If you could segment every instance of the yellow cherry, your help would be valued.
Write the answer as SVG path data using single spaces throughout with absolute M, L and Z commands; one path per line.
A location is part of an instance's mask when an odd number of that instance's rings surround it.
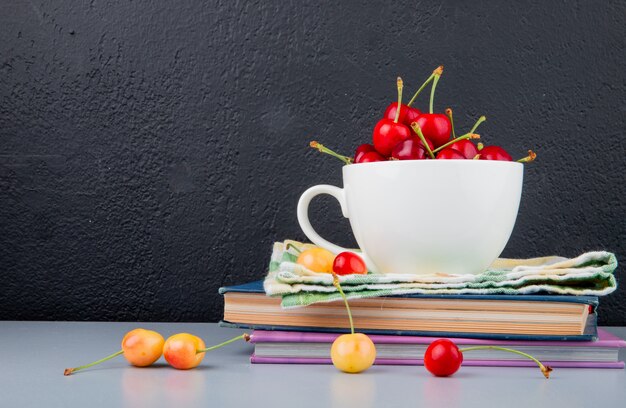
M 127 333 L 124 337 L 121 344 L 123 354 L 127 361 L 133 365 L 140 367 L 149 366 L 158 360 L 162 354 L 164 343 L 164 339 L 162 335 L 154 331 L 137 328 Z
M 334 366 L 340 370 L 349 373 L 358 373 L 369 369 L 373 364 L 376 357 L 376 349 L 374 344 L 368 336 L 362 333 L 355 333 L 353 334 L 345 334 L 338 337 L 333 343 L 331 349 L 331 358 Z
M 184 370 L 193 368 L 199 365 L 203 359 L 207 351 L 211 351 L 217 349 L 241 339 L 247 342 L 252 338 L 246 333 L 243 334 L 214 346 L 206 347 L 204 341 L 200 338 L 194 335 L 187 333 L 180 333 L 169 337 L 165 342 L 163 349 L 163 355 L 168 363 L 174 368 Z
M 64 375 L 68 376 L 75 372 L 88 368 L 109 360 L 123 354 L 127 361 L 133 365 L 140 367 L 145 367 L 151 365 L 161 357 L 164 345 L 164 338 L 158 333 L 154 331 L 138 328 L 126 333 L 121 344 L 122 349 L 108 356 L 94 362 L 82 366 L 64 369 Z
M 373 364 L 376 357 L 376 349 L 374 344 L 368 336 L 362 333 L 355 333 L 353 320 L 348 301 L 339 281 L 339 276 L 334 272 L 332 272 L 333 278 L 333 284 L 339 292 L 344 302 L 348 316 L 350 325 L 351 333 L 339 336 L 333 343 L 331 349 L 331 360 L 336 368 L 347 373 L 360 373 L 370 368 Z
M 312 271 L 322 273 L 332 273 L 333 269 L 333 264 L 335 256 L 328 250 L 321 248 L 312 248 L 301 252 L 296 262 L 301 265 Z
M 163 355 L 167 362 L 173 367 L 181 370 L 194 368 L 194 367 L 198 366 L 205 356 L 205 352 L 199 352 L 197 351 L 205 349 L 205 344 L 202 339 L 194 335 L 187 333 L 179 333 L 169 337 L 165 342 L 163 349 Z

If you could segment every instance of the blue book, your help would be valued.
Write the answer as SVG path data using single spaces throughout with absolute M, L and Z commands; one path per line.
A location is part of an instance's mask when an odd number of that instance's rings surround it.
M 555 341 L 593 341 L 597 339 L 596 309 L 598 305 L 598 298 L 593 296 L 517 295 L 401 295 L 393 296 L 352 300 L 350 302 L 356 328 L 361 332 L 375 334 L 444 337 L 467 337 L 485 339 Z M 265 296 L 262 280 L 239 285 L 220 288 L 219 292 L 225 299 L 224 318 L 220 326 L 260 330 L 270 330 L 316 332 L 349 332 L 348 318 L 342 301 L 315 304 L 307 307 L 282 310 L 279 298 Z

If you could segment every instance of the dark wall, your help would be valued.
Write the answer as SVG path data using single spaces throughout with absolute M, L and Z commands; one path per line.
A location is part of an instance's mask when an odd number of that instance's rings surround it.
M 371 131 L 385 106 L 395 98 L 395 77 L 402 74 L 408 95 L 440 64 L 446 65 L 436 100 L 436 109 L 455 108 L 457 126 L 467 129 L 481 113 L 489 118 L 479 131 L 485 141 L 505 146 L 517 158 L 531 148 L 539 153 L 539 161 L 526 167 L 524 191 L 517 224 L 504 256 L 527 257 L 554 254 L 574 256 L 588 250 L 606 249 L 617 253 L 621 263 L 626 255 L 625 119 L 626 115 L 626 4 L 620 1 L 434 2 L 390 2 L 152 1 L 4 1 L 0 5 L 0 319 L 141 320 L 215 321 L 222 316 L 218 287 L 263 277 L 273 240 L 305 238 L 297 225 L 295 207 L 300 193 L 308 186 L 321 183 L 340 184 L 340 163 L 307 148 L 312 137 L 346 154 L 371 137 Z M 348 226 L 333 199 L 320 199 L 313 207 L 313 220 L 322 235 L 343 244 L 352 244 Z M 602 300 L 600 323 L 626 325 L 626 289 L 622 289 Z M 427 94 L 417 104 L 427 106 Z

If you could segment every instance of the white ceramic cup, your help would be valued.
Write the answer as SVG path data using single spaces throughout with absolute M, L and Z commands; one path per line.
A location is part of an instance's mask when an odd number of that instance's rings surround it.
M 343 189 L 328 185 L 317 185 L 306 190 L 300 198 L 297 211 L 298 221 L 303 231 L 311 242 L 336 254 L 348 250 L 325 240 L 313 229 L 308 216 L 308 207 L 314 196 L 328 193 L 339 201 L 344 217 L 349 218 L 352 230 L 369 270 L 376 273 L 431 274 L 435 273 L 454 274 L 478 273 L 484 271 L 501 253 L 509 239 L 517 217 L 523 182 L 523 164 L 514 162 L 470 160 L 414 160 L 378 162 L 343 166 Z

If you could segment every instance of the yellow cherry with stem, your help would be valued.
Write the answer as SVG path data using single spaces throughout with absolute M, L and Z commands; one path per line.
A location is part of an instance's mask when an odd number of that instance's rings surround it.
M 193 368 L 199 365 L 203 359 L 206 352 L 216 349 L 241 339 L 249 342 L 250 336 L 245 333 L 222 343 L 206 348 L 203 340 L 197 336 L 187 333 L 179 333 L 169 337 L 165 342 L 163 349 L 163 355 L 167 362 L 174 368 L 184 370 Z
M 376 349 L 374 344 L 368 336 L 362 333 L 355 333 L 353 321 L 347 298 L 339 282 L 338 276 L 333 271 L 333 284 L 338 290 L 345 304 L 349 318 L 351 333 L 339 336 L 333 343 L 331 349 L 331 358 L 334 366 L 341 371 L 348 373 L 360 373 L 370 368 L 374 362 L 376 357 Z
M 89 364 L 77 367 L 65 369 L 64 375 L 68 376 L 77 371 L 85 369 L 109 360 L 123 354 L 127 361 L 135 366 L 141 367 L 145 367 L 150 365 L 157 361 L 161 356 L 163 351 L 164 339 L 162 335 L 154 331 L 137 328 L 127 333 L 124 337 L 121 343 L 121 350 L 108 356 Z
M 297 263 L 314 272 L 323 273 L 331 273 L 333 270 L 333 264 L 335 257 L 331 252 L 325 249 L 317 247 L 307 249 L 302 251 L 292 244 L 287 244 L 287 248 L 293 248 L 298 254 Z

